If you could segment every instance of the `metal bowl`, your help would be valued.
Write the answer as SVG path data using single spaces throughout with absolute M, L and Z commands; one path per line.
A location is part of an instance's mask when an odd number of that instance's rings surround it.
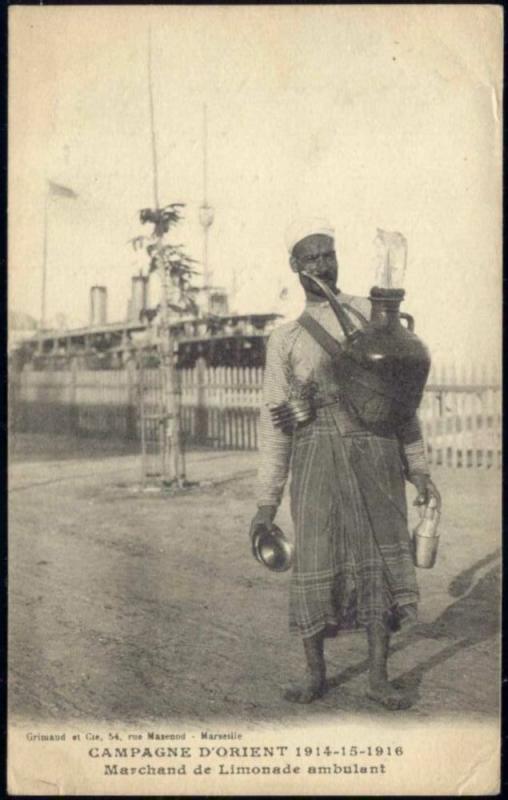
M 281 529 L 273 523 L 271 528 L 260 527 L 254 534 L 252 541 L 253 554 L 258 561 L 272 571 L 281 572 L 289 570 L 292 565 L 294 556 L 294 548 L 292 544 L 285 536 Z

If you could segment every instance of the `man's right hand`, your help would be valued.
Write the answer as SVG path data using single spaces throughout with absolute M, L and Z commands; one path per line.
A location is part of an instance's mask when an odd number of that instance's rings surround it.
M 257 528 L 261 526 L 270 529 L 272 523 L 277 513 L 277 506 L 261 506 L 253 518 L 250 525 L 249 534 L 251 541 Z

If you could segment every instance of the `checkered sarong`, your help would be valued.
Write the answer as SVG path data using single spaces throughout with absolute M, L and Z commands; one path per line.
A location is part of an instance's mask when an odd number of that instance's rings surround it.
M 415 618 L 418 593 L 414 568 L 410 552 L 404 480 L 399 441 L 395 438 L 381 438 L 364 431 L 346 435 L 341 434 L 338 424 L 340 410 L 338 404 L 319 409 L 316 421 L 295 433 L 291 467 L 291 508 L 295 529 L 295 560 L 290 587 L 290 630 L 306 638 L 322 631 L 328 636 L 361 628 L 375 621 L 381 621 L 392 631 L 398 630 L 402 623 Z

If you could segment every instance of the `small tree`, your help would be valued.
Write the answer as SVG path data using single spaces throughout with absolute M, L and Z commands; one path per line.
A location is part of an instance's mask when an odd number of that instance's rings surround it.
M 164 237 L 182 218 L 181 210 L 184 206 L 178 202 L 158 209 L 141 209 L 140 214 L 140 223 L 154 225 L 150 236 L 139 236 L 131 240 L 135 249 L 145 249 L 149 260 L 149 273 L 157 272 L 161 281 L 162 294 L 160 304 L 149 316 L 158 314 L 160 318 L 160 331 L 159 348 L 162 383 L 162 398 L 161 423 L 164 428 L 162 460 L 162 480 L 165 485 L 175 483 L 180 486 L 185 485 L 186 481 L 181 426 L 181 397 L 178 378 L 175 368 L 170 326 L 170 311 L 177 314 L 188 313 L 198 314 L 198 309 L 190 293 L 192 277 L 197 273 L 193 266 L 197 262 L 185 253 L 181 244 L 164 243 Z M 170 462 L 171 452 L 173 456 L 171 469 Z

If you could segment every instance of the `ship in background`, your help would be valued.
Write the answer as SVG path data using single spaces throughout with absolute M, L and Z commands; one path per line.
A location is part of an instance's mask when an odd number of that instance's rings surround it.
M 40 371 L 66 370 L 73 359 L 78 370 L 102 370 L 123 369 L 132 358 L 142 354 L 155 367 L 158 362 L 159 328 L 157 311 L 147 307 L 148 278 L 141 273 L 131 277 L 131 290 L 125 320 L 110 323 L 107 316 L 108 298 L 107 286 L 90 287 L 89 324 L 84 327 L 30 331 L 18 341 L 13 334 L 11 353 L 13 367 Z M 239 314 L 230 312 L 228 292 L 221 287 L 205 286 L 191 289 L 195 313 L 175 314 L 170 322 L 170 335 L 174 346 L 176 369 L 193 368 L 200 357 L 210 367 L 262 367 L 264 363 L 266 338 L 283 315 L 276 313 Z
M 148 474 L 161 474 L 161 436 L 164 402 L 161 357 L 161 334 L 160 313 L 147 306 L 148 278 L 140 273 L 131 278 L 131 292 L 124 321 L 107 322 L 108 291 L 105 286 L 91 286 L 89 294 L 89 324 L 85 326 L 23 332 L 21 339 L 11 335 L 9 359 L 9 423 L 12 433 L 65 434 L 141 442 L 143 482 Z M 257 449 L 258 425 L 262 370 L 265 361 L 266 339 L 283 315 L 276 313 L 237 314 L 230 311 L 228 294 L 224 289 L 214 286 L 193 289 L 193 313 L 173 313 L 170 318 L 169 335 L 174 357 L 175 375 L 182 394 L 180 413 L 182 445 L 219 448 Z
M 16 367 L 39 371 L 68 369 L 71 359 L 78 370 L 103 370 L 122 369 L 135 356 L 143 355 L 143 363 L 158 366 L 161 338 L 161 321 L 160 307 L 148 308 L 149 277 L 141 271 L 131 277 L 131 291 L 125 319 L 119 322 L 108 322 L 108 291 L 105 285 L 91 286 L 89 296 L 89 322 L 88 326 L 71 328 L 59 325 L 58 329 L 42 330 L 18 337 L 11 330 L 11 363 Z M 189 313 L 168 311 L 170 321 L 169 336 L 174 348 L 176 369 L 192 368 L 201 357 L 207 367 L 264 367 L 266 338 L 282 314 L 276 313 L 233 313 L 230 309 L 229 296 L 225 289 L 214 285 L 209 256 L 209 237 L 216 213 L 208 201 L 208 142 L 207 111 L 206 103 L 203 107 L 202 167 L 203 171 L 203 196 L 199 211 L 199 221 L 203 235 L 202 272 L 204 284 L 200 287 L 187 287 Z M 154 179 L 157 174 L 157 157 L 155 149 L 155 129 L 151 109 Z M 151 76 L 149 68 L 149 85 L 151 98 Z

